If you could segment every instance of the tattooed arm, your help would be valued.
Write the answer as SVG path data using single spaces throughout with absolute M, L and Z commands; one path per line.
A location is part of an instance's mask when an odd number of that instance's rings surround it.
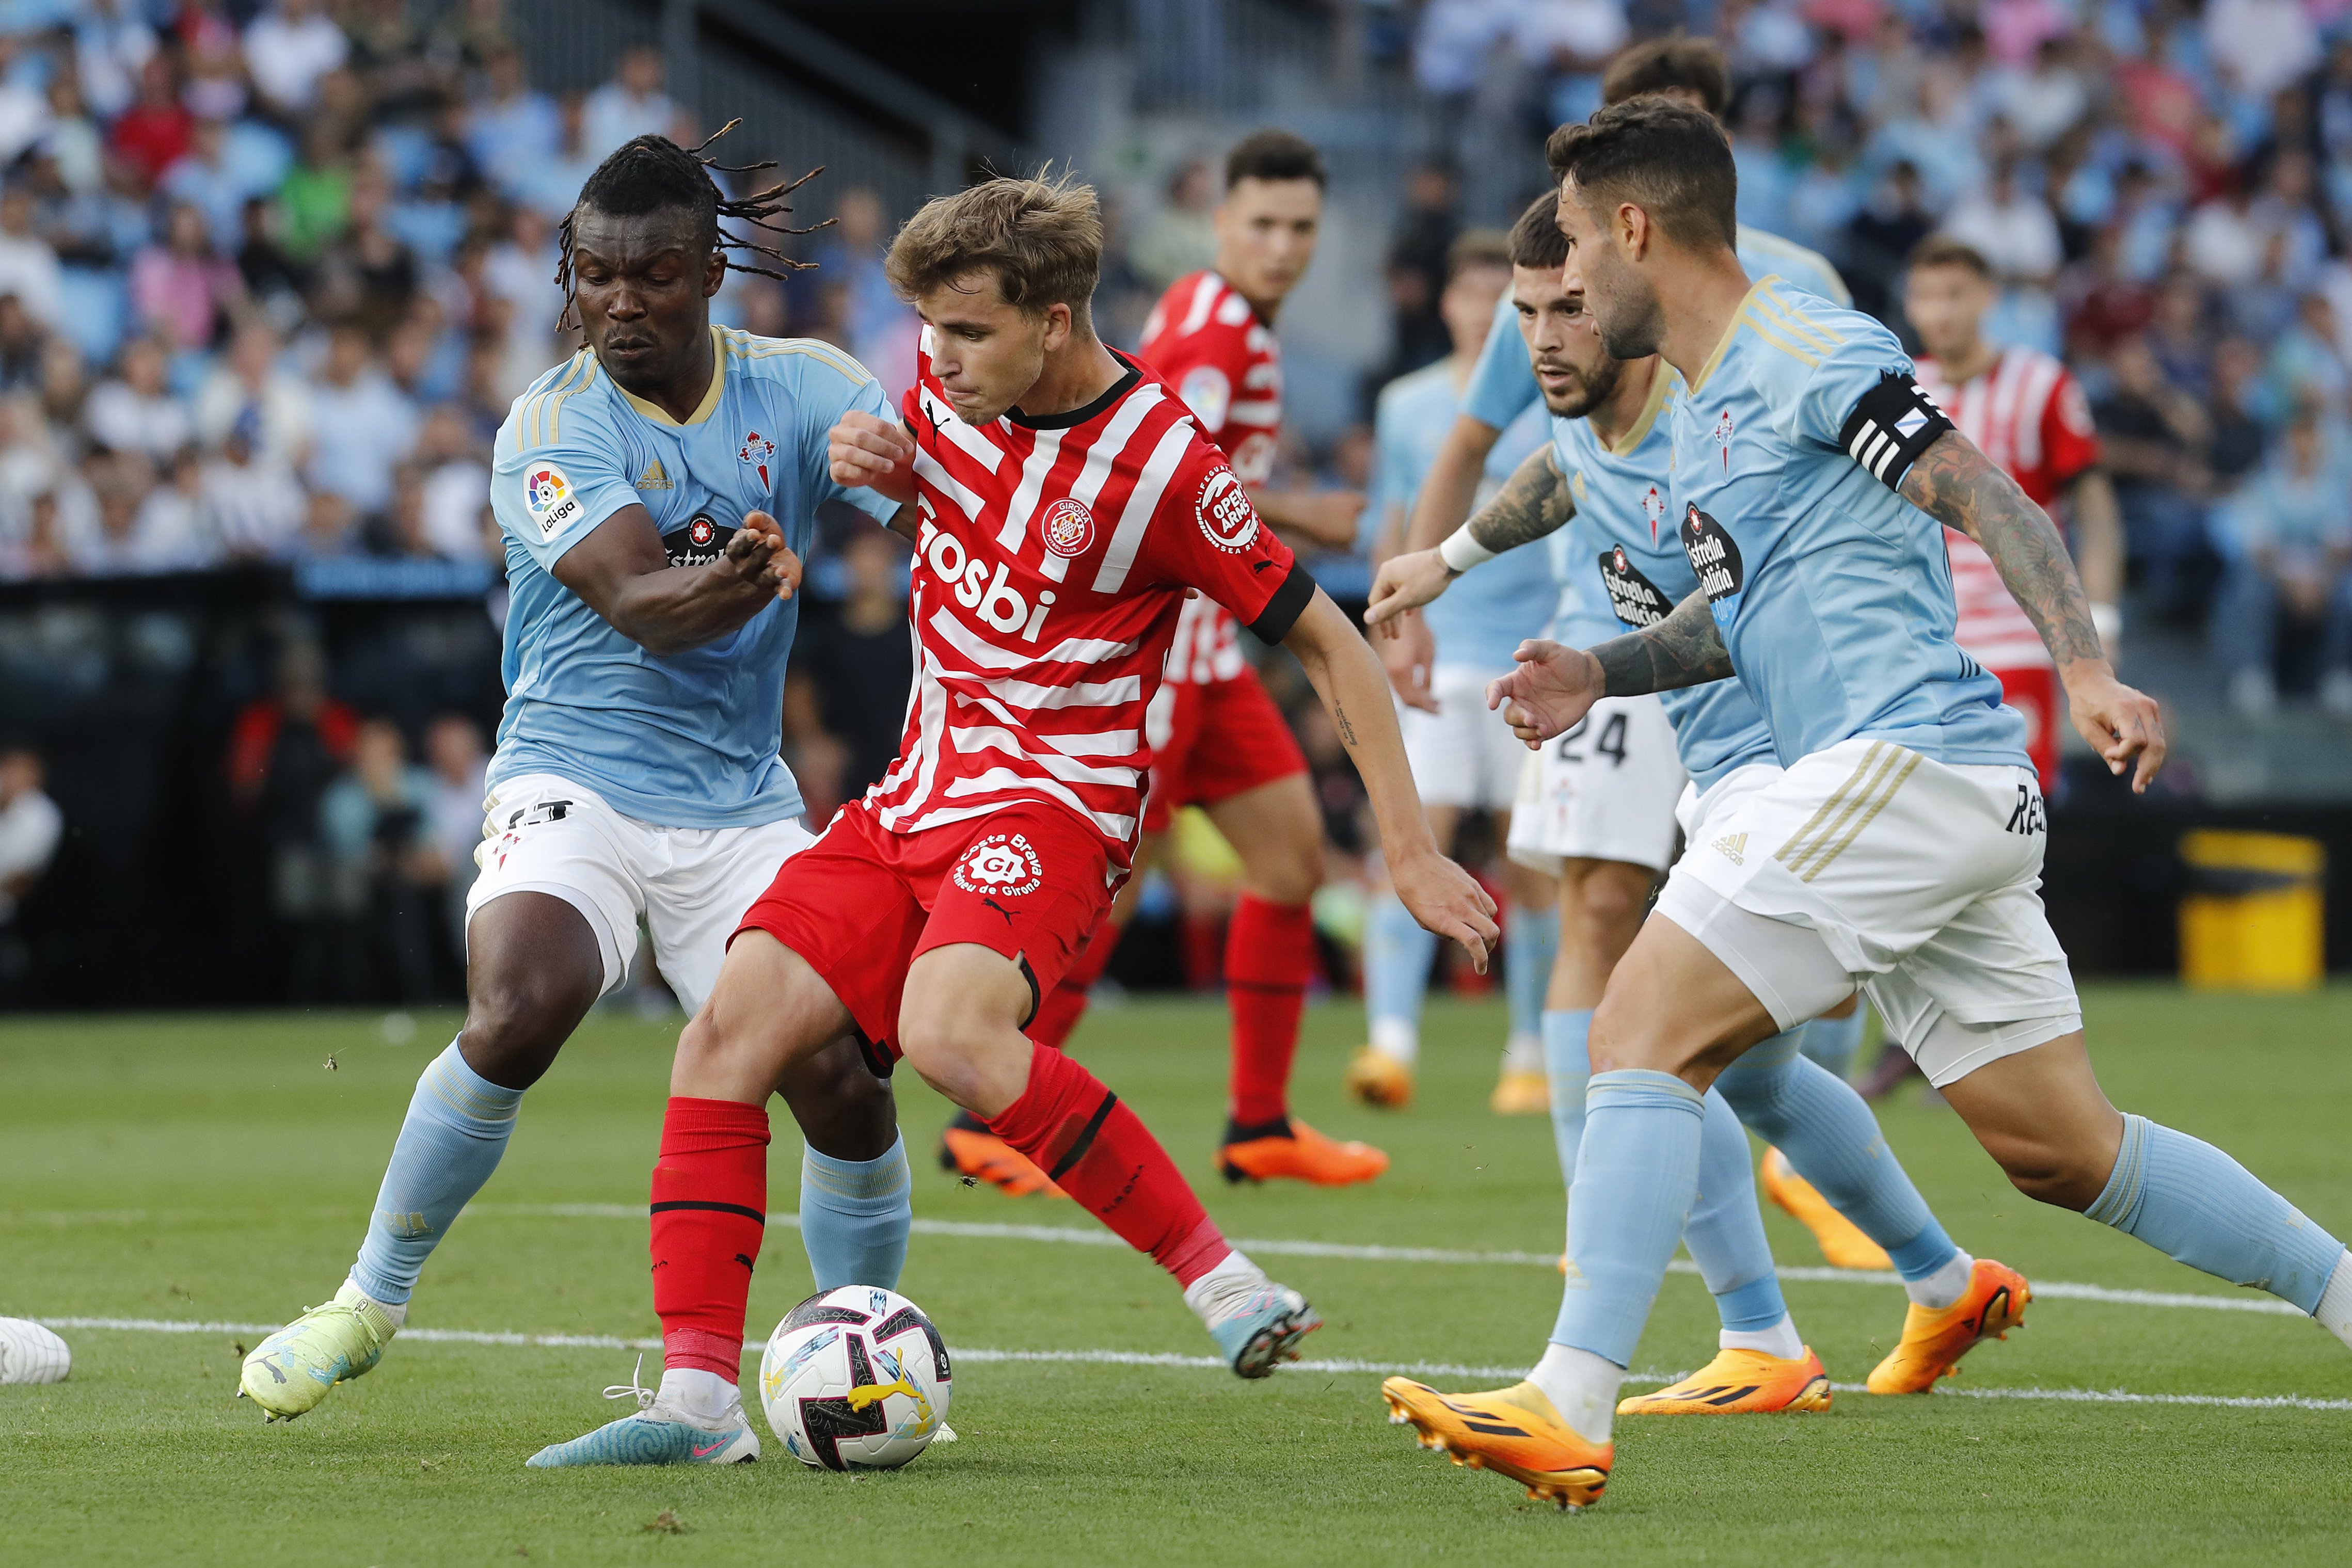
M 1418 921 L 1433 933 L 1459 941 L 1482 972 L 1498 934 L 1493 904 L 1473 878 L 1439 852 L 1413 782 L 1383 670 L 1363 636 L 1319 587 L 1283 638 L 1284 645 L 1297 657 L 1367 789 L 1394 891 Z
M 1703 591 L 1695 591 L 1660 622 L 1584 651 L 1547 641 L 1529 641 L 1514 653 L 1517 667 L 1488 686 L 1488 708 L 1503 707 L 1507 722 L 1531 748 L 1573 727 L 1601 696 L 1640 695 L 1729 678 L 1735 674 Z
M 1488 504 L 1469 519 L 1465 528 L 1475 544 L 1496 555 L 1542 538 L 1570 522 L 1576 510 L 1567 480 L 1548 442 L 1526 458 Z M 1394 556 L 1381 566 L 1365 614 L 1366 623 L 1376 628 L 1438 597 L 1460 572 L 1449 566 L 1436 548 Z
M 2053 523 L 2014 481 L 1958 431 L 1947 431 L 1913 462 L 1898 487 L 1905 498 L 1948 526 L 1966 534 L 1985 549 L 2018 604 L 2034 622 L 2065 684 L 2073 722 L 2118 776 L 2131 768 L 2134 791 L 2143 791 L 2161 766 L 2167 745 L 2160 713 L 2154 700 L 2119 682 L 2106 658 L 2075 568 Z

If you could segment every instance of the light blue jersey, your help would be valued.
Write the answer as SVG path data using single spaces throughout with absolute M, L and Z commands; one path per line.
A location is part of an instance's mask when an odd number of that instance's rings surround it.
M 1913 382 L 1915 367 L 1889 329 L 1867 315 L 1829 307 L 1768 277 L 1753 285 L 1726 336 L 1690 388 L 1671 402 L 1675 498 L 1685 548 L 1738 674 L 1764 713 L 1784 765 L 1854 737 L 1890 741 L 1947 765 L 2032 765 L 2022 716 L 2002 706 L 2000 684 L 1958 649 L 1949 563 L 1941 526 L 1892 488 L 1949 423 Z
M 593 790 L 622 813 L 656 825 L 702 828 L 764 824 L 802 811 L 798 787 L 779 756 L 785 664 L 797 623 L 798 601 L 770 604 L 732 634 L 680 654 L 656 655 L 623 635 L 550 573 L 569 549 L 629 503 L 645 505 L 674 565 L 707 564 L 719 557 L 748 511 L 765 510 L 778 520 L 793 550 L 807 557 L 817 506 L 836 497 L 882 517 L 896 507 L 869 489 L 844 490 L 828 476 L 826 431 L 849 409 L 890 418 L 883 389 L 850 357 L 820 342 L 767 339 L 714 327 L 716 373 L 704 402 L 685 423 L 617 387 L 587 349 L 538 380 L 513 405 L 497 437 L 490 499 L 504 536 L 511 598 L 501 664 L 508 696 L 489 780 L 549 771 Z
M 1549 420 L 1553 449 L 1577 509 L 1571 522 L 1547 537 L 1556 575 L 1580 590 L 1578 611 L 1553 637 L 1572 646 L 1586 647 L 1659 622 L 1699 586 L 1679 538 L 1668 490 L 1674 450 L 1665 407 L 1681 383 L 1670 368 L 1659 365 L 1644 408 L 1616 450 L 1603 445 L 1587 418 Z M 1778 760 L 1770 731 L 1743 685 L 1734 678 L 1660 694 L 1685 768 L 1702 792 L 1737 767 Z
M 1539 552 L 1518 550 L 1473 568 L 1423 612 L 1442 664 L 1507 671 L 1520 641 L 1542 635 L 1556 598 L 1553 578 Z M 1423 480 L 1454 423 L 1461 402 L 1446 364 L 1440 362 L 1389 382 L 1377 402 L 1375 465 L 1370 516 L 1384 518 L 1392 506 L 1409 518 Z M 1473 510 L 1486 502 L 1548 434 L 1539 406 L 1508 423 L 1487 456 Z
M 1462 400 L 1462 411 L 1501 431 L 1541 398 L 1518 324 L 1515 303 L 1507 291 L 1497 306 L 1496 315 Z M 1781 238 L 1743 225 L 1738 230 L 1738 256 L 1750 278 L 1777 274 L 1795 288 L 1812 293 L 1840 308 L 1851 307 L 1851 296 L 1832 265 L 1816 253 Z

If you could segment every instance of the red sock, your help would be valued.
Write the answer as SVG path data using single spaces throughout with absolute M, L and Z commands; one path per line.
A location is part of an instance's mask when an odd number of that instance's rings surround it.
M 1221 941 L 1225 923 L 1214 915 L 1186 913 L 1180 915 L 1179 929 L 1180 956 L 1186 985 L 1192 990 L 1210 990 L 1215 988 L 1220 977 Z
M 1063 1189 L 1136 1249 L 1148 1253 L 1186 1287 L 1223 1259 L 1230 1248 L 1164 1150 L 1138 1117 L 1087 1070 L 1057 1051 L 1038 1045 L 1033 1051 L 1028 1082 L 1020 1099 L 990 1122 L 990 1128 L 1044 1168 Z
M 751 1275 L 764 1237 L 769 1120 L 764 1105 L 674 1096 L 667 1102 L 660 1153 L 651 1184 L 651 1253 L 656 1308 L 663 1324 L 666 1367 L 706 1369 L 733 1383 L 740 1379 L 744 1325 Z
M 1238 902 L 1230 925 L 1225 956 L 1226 990 L 1232 1019 L 1231 1118 L 1240 1127 L 1257 1127 L 1286 1115 L 1286 1090 L 1297 1046 L 1306 988 L 1314 968 L 1315 952 L 1312 912 L 1307 904 L 1277 904 L 1244 894 Z
M 1034 1042 L 1059 1051 L 1087 1010 L 1090 988 L 1098 980 L 1118 943 L 1122 929 L 1107 915 L 1100 919 L 1067 972 L 1043 1001 L 1025 1032 Z

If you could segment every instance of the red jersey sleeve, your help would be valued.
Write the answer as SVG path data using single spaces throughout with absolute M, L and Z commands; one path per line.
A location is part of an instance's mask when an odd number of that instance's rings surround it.
M 2060 381 L 2046 403 L 2042 418 L 2042 442 L 2045 468 L 2053 490 L 2062 488 L 2100 462 L 2101 448 L 2085 394 L 2071 371 L 2062 371 Z
M 1263 524 L 1242 484 L 1221 455 L 1203 443 L 1197 444 L 1167 487 L 1149 529 L 1138 565 L 1149 579 L 1196 590 L 1234 614 L 1265 643 L 1280 642 L 1311 599 L 1317 586 L 1288 547 Z

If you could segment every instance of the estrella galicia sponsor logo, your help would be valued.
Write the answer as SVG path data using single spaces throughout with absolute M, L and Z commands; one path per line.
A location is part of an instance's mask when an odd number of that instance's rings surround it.
M 1672 601 L 1633 565 L 1622 544 L 1601 554 L 1599 566 L 1614 613 L 1622 622 L 1638 630 L 1660 622 L 1672 612 Z
M 1696 579 L 1711 602 L 1719 602 L 1740 592 L 1744 585 L 1744 570 L 1738 549 L 1727 532 L 1710 516 L 1691 503 L 1687 507 L 1681 530 L 1682 542 Z
M 999 896 L 1021 896 L 1037 890 L 1043 880 L 1042 860 L 1029 840 L 1022 833 L 994 833 L 984 837 L 972 843 L 957 862 L 951 873 L 955 884 L 965 892 Z
M 698 512 L 688 523 L 662 536 L 665 551 L 672 566 L 701 566 L 716 561 L 724 552 L 729 541 L 738 530 L 733 527 L 720 524 L 707 512 Z

